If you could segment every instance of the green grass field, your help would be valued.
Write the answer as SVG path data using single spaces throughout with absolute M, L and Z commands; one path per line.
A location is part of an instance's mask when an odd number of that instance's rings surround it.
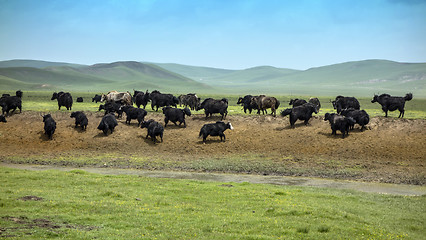
M 23 110 L 46 112 L 53 112 L 58 110 L 57 102 L 56 100 L 50 101 L 53 92 L 47 91 L 35 91 L 33 92 L 24 92 L 23 101 Z M 100 103 L 91 102 L 92 97 L 96 94 L 100 94 L 101 92 L 96 93 L 92 92 L 71 92 L 74 100 L 73 107 L 73 111 L 97 111 Z M 418 99 L 414 97 L 414 99 L 406 103 L 405 110 L 405 118 L 409 118 L 426 119 L 426 99 Z M 228 110 L 229 114 L 244 114 L 242 107 L 236 104 L 239 97 L 244 95 L 198 95 L 202 99 L 210 97 L 217 99 L 227 98 L 229 102 L 229 106 Z M 379 103 L 371 103 L 371 98 L 357 98 L 360 102 L 361 108 L 366 110 L 371 116 L 384 116 L 384 114 Z M 275 96 L 281 103 L 277 113 L 289 107 L 288 102 L 293 98 L 297 98 L 308 99 L 313 96 Z M 322 106 L 319 115 L 323 115 L 327 112 L 335 112 L 330 101 L 335 97 L 323 97 L 319 96 Z M 389 112 L 389 117 L 398 117 L 400 111 L 395 111 L 393 112 Z M 84 103 L 76 103 L 76 97 L 84 97 Z M 152 112 L 150 103 L 148 103 L 146 110 Z M 68 111 L 63 106 L 60 111 Z M 14 94 L 14 92 L 9 92 L 5 91 L 4 93 Z M 202 114 L 203 110 L 196 113 Z M 181 93 L 174 93 L 175 95 L 179 95 Z
M 52 170 L 46 171 L 36 171 L 20 170 L 0 167 L 0 237 L 15 239 L 215 239 L 423 239 L 426 234 L 425 221 L 426 196 L 408 197 L 361 193 L 353 191 L 302 187 L 241 183 L 227 183 L 149 178 L 123 175 L 118 176 L 94 174 L 78 170 L 66 172 Z M 50 100 L 52 92 L 35 92 L 24 92 L 23 103 L 23 111 L 53 112 L 57 111 L 57 102 Z M 426 99 L 414 99 L 406 103 L 405 117 L 426 119 Z M 91 103 L 94 92 L 72 92 L 74 99 L 81 96 L 85 99 L 84 103 L 74 102 L 73 110 L 96 111 L 100 103 Z M 229 115 L 244 114 L 241 107 L 236 104 L 239 95 L 200 95 L 202 99 L 208 97 L 229 99 Z M 379 104 L 372 104 L 370 98 L 359 98 L 362 109 L 366 109 L 370 116 L 384 116 Z M 77 167 L 80 161 L 87 165 L 98 160 L 96 156 L 72 156 L 71 159 L 56 159 L 49 162 L 71 160 Z M 333 97 L 320 97 L 322 108 L 319 115 L 334 111 L 329 101 Z M 279 111 L 288 107 L 288 100 L 297 96 L 276 96 L 282 102 Z M 234 159 L 228 159 L 224 162 L 213 161 L 208 164 L 225 164 L 229 167 L 236 163 Z M 49 163 L 48 156 L 43 156 L 39 163 Z M 389 117 L 398 117 L 399 111 L 389 113 Z M 25 163 L 26 159 L 22 158 L 15 161 Z M 299 98 L 309 99 L 308 95 Z M 147 110 L 151 112 L 149 103 Z M 68 111 L 62 107 L 61 111 Z
M 426 235 L 425 225 L 426 215 L 424 211 L 426 202 L 425 196 L 417 197 L 408 197 L 361 193 L 350 191 L 315 188 L 242 183 L 228 183 L 147 178 L 138 176 L 122 175 L 118 176 L 93 174 L 80 170 L 65 172 L 55 170 L 41 171 L 18 170 L 0 167 L 0 177 L 2 181 L 0 199 L 0 236 L 12 239 L 196 239 L 421 239 Z

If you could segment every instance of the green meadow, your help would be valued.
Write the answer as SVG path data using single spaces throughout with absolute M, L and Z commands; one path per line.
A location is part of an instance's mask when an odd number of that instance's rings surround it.
M 353 191 L 316 188 L 243 183 L 229 183 L 149 178 L 133 175 L 102 175 L 89 173 L 81 170 L 74 170 L 66 172 L 56 170 L 38 171 L 20 170 L 0 167 L 0 177 L 2 181 L 0 192 L 0 236 L 10 239 L 200 239 L 421 239 L 426 235 L 425 225 L 426 215 L 424 211 L 426 202 L 425 196 L 396 196 L 362 193 Z
M 56 100 L 50 101 L 53 91 L 25 91 L 23 98 L 23 110 L 28 111 L 53 112 L 58 110 L 57 102 Z M 77 111 L 97 111 L 101 103 L 97 103 L 90 101 L 95 94 L 100 94 L 103 92 L 71 92 L 74 100 L 73 106 L 73 110 Z M 414 119 L 426 119 L 426 99 L 421 99 L 414 97 L 412 101 L 406 102 L 405 111 L 405 118 Z M 230 115 L 235 114 L 244 114 L 242 107 L 236 104 L 239 97 L 244 96 L 232 94 L 227 95 L 203 94 L 199 94 L 199 96 L 202 100 L 206 98 L 211 97 L 216 99 L 227 98 L 229 102 L 229 106 L 228 111 Z M 369 114 L 371 116 L 384 116 L 384 114 L 379 103 L 371 103 L 372 98 L 362 97 L 357 99 L 360 101 L 361 109 L 365 109 Z M 319 115 L 323 115 L 327 112 L 335 112 L 330 101 L 336 97 L 328 96 L 318 96 L 322 106 Z M 291 99 L 297 98 L 308 99 L 315 96 L 284 96 L 274 95 L 281 103 L 277 113 L 290 106 L 288 104 Z M 389 112 L 389 117 L 399 117 L 399 111 L 395 111 L 393 112 Z M 76 103 L 76 97 L 83 97 L 84 101 L 83 103 Z M 146 108 L 147 112 L 152 112 L 149 102 Z M 8 93 L 14 95 L 14 91 L 5 91 L 1 93 Z M 63 106 L 60 111 L 68 111 Z M 177 96 L 184 93 L 172 93 Z M 198 111 L 197 114 L 203 114 L 203 111 Z

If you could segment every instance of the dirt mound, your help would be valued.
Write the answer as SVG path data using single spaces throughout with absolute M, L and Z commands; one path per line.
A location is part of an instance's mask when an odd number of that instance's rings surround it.
M 341 139 L 340 134 L 332 136 L 329 124 L 320 116 L 315 116 L 310 121 L 310 125 L 306 126 L 297 121 L 295 129 L 289 127 L 288 118 L 252 115 L 231 115 L 225 120 L 232 122 L 234 129 L 225 131 L 227 142 L 220 142 L 219 137 L 208 137 L 205 145 L 198 136 L 201 125 L 221 120 L 217 117 L 207 119 L 202 115 L 197 114 L 187 118 L 187 128 L 175 126 L 171 123 L 165 130 L 163 143 L 154 144 L 150 139 L 145 139 L 146 129 L 138 129 L 136 119 L 130 125 L 124 124 L 125 118 L 119 119 L 119 124 L 113 134 L 106 136 L 96 128 L 104 113 L 87 112 L 89 123 L 86 131 L 74 127 L 74 121 L 68 112 L 55 112 L 51 114 L 57 123 L 57 129 L 52 140 L 48 140 L 43 131 L 43 125 L 40 113 L 28 111 L 11 116 L 6 123 L 0 124 L 0 159 L 4 161 L 17 161 L 17 159 L 30 159 L 29 162 L 40 163 L 40 157 L 61 159 L 83 156 L 113 155 L 110 159 L 94 164 L 100 166 L 107 163 L 116 167 L 129 167 L 179 169 L 203 171 L 220 171 L 309 176 L 355 179 L 373 181 L 418 184 L 425 184 L 426 132 L 426 120 L 420 119 L 413 120 L 377 117 L 372 118 L 365 131 L 361 132 L 357 126 L 346 139 Z M 163 115 L 159 113 L 149 113 L 146 119 L 153 119 L 163 123 Z M 150 166 L 135 164 L 134 158 L 149 160 Z M 214 164 L 219 162 L 223 165 L 208 167 L 206 161 Z M 38 161 L 30 161 L 37 156 Z

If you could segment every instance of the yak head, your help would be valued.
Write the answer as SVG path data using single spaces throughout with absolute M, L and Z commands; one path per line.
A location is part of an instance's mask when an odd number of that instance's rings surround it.
M 378 102 L 378 100 L 379 96 L 375 94 L 371 102 L 372 103 Z
M 243 98 L 241 97 L 239 97 L 237 103 L 238 104 L 242 104 L 243 102 Z
M 51 98 L 51 100 L 54 100 L 58 98 L 58 93 L 56 92 L 54 92 Z
M 53 118 L 51 116 L 51 114 L 47 114 L 42 116 L 43 118 L 43 122 L 46 122 L 49 118 Z

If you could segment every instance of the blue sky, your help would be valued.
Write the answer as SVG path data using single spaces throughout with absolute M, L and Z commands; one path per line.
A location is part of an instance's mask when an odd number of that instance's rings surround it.
M 168 63 L 174 63 L 232 69 L 241 69 L 264 65 L 304 70 L 309 68 L 344 62 L 371 59 L 385 59 L 402 62 L 426 62 L 426 0 L 231 0 L 85 0 L 0 0 L 0 60 L 21 59 L 31 59 L 89 64 L 129 60 Z

